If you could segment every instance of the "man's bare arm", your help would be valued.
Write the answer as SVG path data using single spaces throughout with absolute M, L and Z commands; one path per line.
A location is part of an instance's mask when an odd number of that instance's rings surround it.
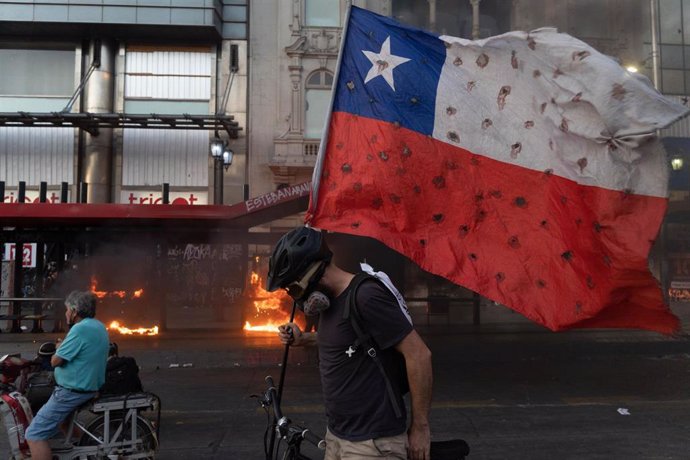
M 63 365 L 63 364 L 67 362 L 62 358 L 57 355 L 58 354 L 53 354 L 51 357 L 51 366 L 54 367 L 59 367 Z
M 428 417 L 430 408 L 433 382 L 431 352 L 417 332 L 413 331 L 394 347 L 405 357 L 406 367 L 410 390 L 412 420 L 408 431 L 409 449 L 409 460 L 430 460 L 430 430 Z
M 279 326 L 279 335 L 280 339 L 283 344 L 288 344 L 292 346 L 312 346 L 316 345 L 317 336 L 317 332 L 302 332 L 298 325 L 294 323 L 287 323 Z

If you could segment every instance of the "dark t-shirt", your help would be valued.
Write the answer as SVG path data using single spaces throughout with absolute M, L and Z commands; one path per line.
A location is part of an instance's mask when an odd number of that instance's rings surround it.
M 349 319 L 342 318 L 352 283 L 342 294 L 333 300 L 330 308 L 321 313 L 318 332 L 318 342 L 321 378 L 329 429 L 335 435 L 346 440 L 357 441 L 401 434 L 406 431 L 406 419 L 402 395 L 396 403 L 402 408 L 403 417 L 397 419 L 387 391 L 384 378 L 373 359 L 366 354 L 365 346 L 361 346 L 349 353 L 357 338 Z M 402 355 L 393 348 L 412 331 L 412 326 L 404 315 L 392 293 L 374 279 L 363 281 L 357 292 L 357 304 L 363 329 L 371 334 L 379 349 L 378 356 L 387 369 L 401 369 L 394 363 L 403 359 Z M 400 386 L 399 378 L 391 376 L 393 386 Z

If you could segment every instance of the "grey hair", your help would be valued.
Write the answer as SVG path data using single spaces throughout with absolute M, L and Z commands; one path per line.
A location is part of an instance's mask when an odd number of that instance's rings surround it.
M 77 291 L 73 291 L 66 297 L 65 302 L 66 307 L 74 311 L 82 318 L 91 318 L 95 317 L 96 309 L 96 297 L 91 291 Z

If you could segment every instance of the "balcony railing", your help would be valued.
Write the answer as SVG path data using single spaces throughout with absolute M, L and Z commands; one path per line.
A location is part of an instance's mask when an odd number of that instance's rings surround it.
M 318 153 L 320 144 L 320 141 L 305 141 L 303 145 L 303 152 L 304 156 L 309 157 L 316 157 Z

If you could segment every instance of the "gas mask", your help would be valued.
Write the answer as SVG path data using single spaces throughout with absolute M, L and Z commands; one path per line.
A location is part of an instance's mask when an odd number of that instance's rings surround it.
M 330 307 L 330 300 L 328 296 L 323 293 L 319 291 L 313 291 L 308 295 L 306 299 L 298 301 L 298 307 L 308 316 L 316 316 Z
M 299 279 L 290 284 L 285 288 L 289 295 L 297 302 L 297 306 L 308 316 L 314 316 L 327 309 L 330 305 L 330 299 L 326 294 L 315 290 L 318 280 L 320 280 L 326 265 L 323 261 L 319 261 L 312 264 L 305 274 Z

